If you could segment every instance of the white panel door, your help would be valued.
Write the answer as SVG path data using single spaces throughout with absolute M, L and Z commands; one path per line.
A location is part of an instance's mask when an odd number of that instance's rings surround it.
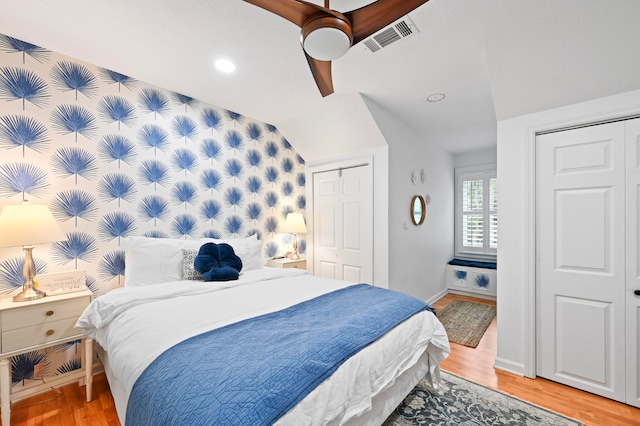
M 340 183 L 339 170 L 313 174 L 314 196 L 314 230 L 314 270 L 315 274 L 323 277 L 336 279 L 341 277 L 338 269 L 341 220 L 339 216 L 340 208 Z
M 625 137 L 624 122 L 620 122 L 544 135 L 537 138 L 537 281 L 537 374 L 548 379 L 620 401 L 625 401 Z
M 313 174 L 314 195 L 314 271 L 317 275 L 330 278 L 342 279 L 352 282 L 361 282 L 372 283 L 373 277 L 373 210 L 373 192 L 371 166 L 369 165 Z
M 640 291 L 640 157 L 640 118 L 626 122 L 626 138 L 627 208 L 627 226 L 626 231 L 627 243 L 626 313 L 627 319 L 626 323 L 627 331 L 626 347 L 627 363 L 626 403 L 640 408 L 640 359 L 638 355 L 640 348 L 640 295 L 636 295 L 634 291 Z

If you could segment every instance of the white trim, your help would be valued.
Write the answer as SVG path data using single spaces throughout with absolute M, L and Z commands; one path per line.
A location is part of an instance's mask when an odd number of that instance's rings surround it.
M 425 303 L 432 305 L 437 301 L 451 292 L 451 291 L 445 288 L 430 298 L 426 300 L 425 299 Z
M 471 248 L 463 249 L 461 232 L 462 226 L 461 196 L 462 190 L 461 186 L 463 181 L 471 179 L 470 176 L 476 175 L 486 183 L 485 179 L 497 178 L 497 165 L 496 163 L 465 167 L 458 167 L 454 169 L 454 255 L 456 258 L 480 260 L 495 261 L 497 254 L 497 249 L 490 249 L 488 241 L 490 234 L 489 230 L 490 222 L 488 218 L 490 211 L 488 210 L 490 193 L 485 189 L 483 194 L 484 200 L 483 218 L 487 219 L 485 222 L 485 247 L 481 248 Z
M 523 376 L 525 368 L 523 364 L 517 363 L 498 357 L 495 358 L 494 368 L 497 369 L 518 375 Z
M 537 134 L 575 126 L 585 126 L 596 122 L 614 120 L 624 117 L 640 114 L 640 90 L 621 94 L 521 117 L 505 121 L 519 121 L 518 126 L 521 130 L 521 136 L 524 146 L 521 162 L 524 166 L 524 201 L 525 214 L 523 220 L 524 265 L 523 318 L 523 364 L 497 357 L 495 367 L 504 370 L 531 377 L 536 375 L 536 270 L 536 208 L 536 192 L 535 151 Z M 517 142 L 512 140 L 506 141 L 499 141 L 507 144 Z M 510 136 L 517 137 L 515 133 Z
M 389 288 L 388 224 L 388 163 L 388 149 L 385 147 L 337 157 L 310 162 L 306 166 L 306 198 L 307 226 L 308 230 L 313 230 L 313 174 L 339 169 L 360 166 L 371 165 L 373 188 L 373 267 L 373 284 L 380 287 Z M 309 232 L 306 236 L 307 269 L 313 273 L 313 233 Z

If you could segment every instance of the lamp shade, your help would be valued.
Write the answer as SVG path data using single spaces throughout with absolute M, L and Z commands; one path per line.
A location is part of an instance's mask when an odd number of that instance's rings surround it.
M 64 240 L 66 237 L 47 206 L 40 204 L 31 204 L 26 202 L 18 205 L 5 205 L 0 212 L 0 247 L 27 246 Z
M 303 215 L 300 213 L 289 213 L 286 218 L 285 222 L 282 226 L 280 230 L 281 232 L 290 233 L 306 233 L 307 231 Z

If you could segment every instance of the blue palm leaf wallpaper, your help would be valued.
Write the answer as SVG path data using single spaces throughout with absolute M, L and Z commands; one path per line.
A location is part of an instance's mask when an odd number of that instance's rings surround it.
M 224 139 L 227 145 L 231 150 L 238 151 L 241 149 L 244 144 L 244 139 L 238 131 L 234 130 L 230 130 L 225 134 Z
M 84 190 L 68 189 L 57 193 L 50 203 L 50 208 L 55 218 L 59 221 L 65 221 L 73 218 L 75 227 L 78 227 L 78 217 L 87 221 L 91 221 L 97 216 L 98 204 L 94 196 L 90 193 Z
M 200 150 L 206 159 L 210 160 L 210 164 L 213 165 L 215 160 L 222 155 L 222 149 L 220 145 L 216 140 L 212 139 L 203 139 Z
M 121 124 L 131 127 L 135 121 L 136 118 L 135 113 L 135 107 L 133 103 L 123 97 L 115 95 L 107 95 L 102 99 L 98 105 L 98 111 L 103 120 L 108 123 L 118 123 L 118 131 L 121 127 Z
M 227 161 L 225 165 L 225 170 L 226 174 L 230 179 L 231 177 L 235 183 L 236 180 L 241 178 L 244 170 L 242 163 L 234 158 L 232 158 Z
M 208 199 L 203 202 L 200 209 L 201 216 L 206 220 L 211 221 L 211 225 L 213 225 L 215 220 L 220 219 L 222 212 L 222 205 L 217 200 L 213 199 Z
M 281 170 L 286 174 L 290 174 L 294 171 L 294 166 L 293 161 L 289 158 L 284 158 L 281 163 Z
M 262 156 L 259 151 L 255 150 L 249 150 L 246 155 L 246 160 L 248 165 L 251 167 L 255 169 L 260 168 L 260 167 L 262 163 Z
M 0 194 L 8 196 L 17 194 L 21 194 L 21 200 L 25 200 L 27 194 L 40 198 L 46 191 L 49 188 L 48 177 L 44 170 L 32 164 L 19 162 L 20 163 L 5 163 L 0 166 Z
M 226 219 L 225 226 L 227 231 L 229 235 L 236 236 L 240 236 L 242 232 L 243 226 L 243 220 L 238 216 L 232 215 L 234 216 L 230 216 Z
M 255 176 L 251 176 L 247 179 L 246 183 L 246 187 L 248 191 L 251 195 L 255 197 L 259 195 L 261 192 L 263 187 L 262 182 L 260 178 Z
M 96 239 L 90 234 L 83 232 L 70 232 L 66 234 L 67 239 L 52 244 L 52 257 L 55 263 L 66 264 L 71 261 L 75 261 L 74 268 L 78 269 L 78 260 L 89 261 L 93 259 L 97 253 L 98 248 Z
M 98 145 L 98 152 L 101 158 L 108 162 L 116 161 L 119 169 L 122 161 L 128 164 L 133 164 L 133 160 L 136 156 L 135 149 L 135 145 L 133 141 L 122 135 L 116 134 L 106 134 L 101 140 Z
M 0 205 L 19 203 L 24 197 L 48 205 L 68 238 L 64 241 L 39 247 L 36 261 L 39 272 L 61 272 L 76 269 L 86 270 L 88 283 L 96 297 L 122 285 L 125 272 L 124 255 L 119 242 L 125 236 L 146 236 L 158 238 L 243 237 L 257 233 L 263 241 L 265 256 L 282 255 L 287 249 L 283 235 L 277 231 L 286 211 L 305 210 L 305 163 L 274 125 L 261 122 L 236 112 L 136 80 L 123 74 L 91 64 L 0 34 Z M 0 248 L 0 293 L 6 294 L 22 284 L 22 248 Z
M 122 206 L 121 205 L 120 201 L 123 200 L 130 202 L 132 201 L 133 197 L 137 192 L 135 188 L 135 181 L 131 176 L 120 173 L 112 173 L 104 176 L 100 182 L 99 182 L 97 187 L 98 193 L 103 200 L 107 201 L 118 200 L 118 207 Z
M 227 110 L 226 113 L 228 117 L 231 122 L 240 123 L 240 122 L 243 118 L 242 114 L 232 111 Z
M 78 142 L 78 134 L 92 140 L 98 128 L 95 116 L 91 111 L 81 106 L 65 104 L 55 106 L 57 107 L 52 111 L 51 116 L 52 127 L 56 132 L 64 135 L 73 133 L 75 136 L 75 142 Z
M 202 172 L 200 180 L 202 185 L 205 189 L 210 190 L 210 194 L 213 195 L 215 190 L 217 190 L 221 185 L 223 181 L 222 175 L 218 171 L 214 169 L 207 169 Z
M 123 212 L 110 212 L 103 216 L 97 227 L 98 234 L 103 241 L 110 241 L 116 238 L 118 239 L 118 243 L 120 243 L 120 239 L 128 236 L 135 232 L 136 228 L 136 225 L 134 217 L 127 213 Z
M 104 280 L 111 281 L 115 278 L 117 278 L 117 285 L 121 286 L 121 280 L 125 273 L 125 253 L 121 250 L 117 250 L 106 253 L 101 259 L 98 264 L 98 273 Z
M 141 163 L 139 170 L 139 176 L 146 184 L 153 184 L 155 190 L 157 189 L 157 185 L 166 186 L 170 180 L 170 172 L 168 166 L 159 160 L 146 160 Z
M 212 134 L 220 128 L 222 127 L 223 123 L 222 119 L 222 115 L 212 108 L 203 108 L 201 115 L 202 122 L 205 127 L 211 129 L 211 134 Z
M 158 114 L 164 117 L 170 110 L 170 105 L 169 98 L 159 90 L 151 88 L 145 88 L 141 90 L 140 99 L 140 105 L 143 110 L 154 114 L 154 119 L 157 119 Z
M 90 98 L 94 96 L 97 91 L 96 77 L 89 69 L 89 68 L 74 62 L 68 61 L 60 61 L 52 68 L 50 74 L 52 79 L 53 85 L 64 91 L 74 91 L 76 101 L 78 98 L 78 92 Z
M 278 170 L 274 167 L 268 166 L 265 170 L 265 178 L 270 184 L 274 185 L 278 182 L 279 178 L 279 174 Z
M 155 226 L 158 219 L 165 221 L 169 216 L 169 202 L 163 197 L 159 195 L 150 195 L 143 198 L 140 202 L 138 208 L 139 214 L 145 222 L 153 219 Z
M 272 160 L 276 160 L 279 156 L 279 149 L 277 145 L 272 141 L 268 141 L 265 147 L 265 154 L 268 158 Z
M 183 138 L 186 145 L 188 139 L 195 140 L 195 137 L 198 135 L 197 122 L 190 117 L 186 115 L 175 116 L 172 123 L 172 128 L 175 135 L 179 138 Z
M 23 112 L 26 107 L 26 101 L 34 105 L 41 108 L 47 105 L 49 97 L 50 97 L 48 87 L 44 79 L 33 72 L 26 69 L 14 67 L 4 67 L 0 69 L 0 99 L 13 100 L 20 100 Z
M 225 201 L 228 206 L 233 207 L 234 211 L 236 211 L 236 208 L 240 208 L 242 204 L 244 197 L 243 192 L 239 188 L 235 187 L 231 187 L 226 191 L 225 196 Z
M 179 172 L 183 171 L 186 178 L 187 176 L 187 172 L 194 172 L 196 167 L 198 166 L 198 162 L 197 155 L 192 151 L 188 149 L 184 148 L 180 148 L 175 150 L 172 156 L 172 163 L 175 169 Z
M 75 185 L 77 185 L 79 176 L 89 180 L 94 178 L 98 170 L 98 165 L 95 156 L 85 149 L 73 146 L 69 147 L 65 146 L 56 150 L 51 159 L 51 167 L 55 174 L 63 178 L 73 176 Z
M 36 152 L 43 152 L 47 147 L 49 140 L 48 138 L 47 127 L 32 117 L 19 115 L 8 115 L 0 117 L 0 145 L 8 149 L 18 147 L 22 147 L 22 156 L 25 157 L 25 150 L 28 148 Z
M 13 384 L 22 382 L 23 386 L 26 380 L 37 378 L 34 376 L 35 366 L 40 364 L 45 363 L 45 373 L 48 369 L 49 365 L 47 355 L 48 354 L 36 351 L 26 353 L 15 356 L 11 359 L 12 365 L 12 380 Z
M 254 142 L 254 144 L 258 142 L 261 139 L 262 135 L 262 128 L 256 123 L 249 123 L 247 126 L 247 136 L 250 141 Z
M 177 93 L 173 93 L 176 100 L 179 104 L 184 106 L 184 111 L 186 112 L 188 111 L 187 107 L 194 107 L 192 106 L 198 102 L 193 98 L 182 94 Z
M 289 197 L 293 194 L 294 188 L 292 183 L 287 181 L 282 184 L 282 193 L 285 197 Z
M 43 62 L 48 59 L 50 52 L 47 50 L 33 44 L 5 35 L 0 34 L 0 51 L 11 53 L 20 53 L 22 58 L 22 64 L 25 64 L 27 55 L 39 62 Z
M 120 73 L 107 69 L 103 68 L 99 68 L 99 72 L 102 76 L 104 81 L 105 81 L 109 84 L 117 83 L 118 93 L 121 91 L 121 87 L 123 86 L 131 90 L 135 86 L 136 80 L 130 77 Z
M 146 148 L 152 148 L 155 156 L 158 150 L 165 151 L 170 144 L 168 132 L 161 126 L 153 124 L 145 124 L 140 127 L 139 139 Z
M 190 214 L 178 214 L 174 219 L 172 225 L 172 236 L 180 238 L 195 237 L 198 227 L 197 223 L 198 221 L 196 217 Z

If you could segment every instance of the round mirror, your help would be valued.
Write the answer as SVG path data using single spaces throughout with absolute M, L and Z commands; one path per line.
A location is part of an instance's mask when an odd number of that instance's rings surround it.
M 417 195 L 412 198 L 411 205 L 411 218 L 414 225 L 420 225 L 424 222 L 426 215 L 426 203 L 424 197 Z

